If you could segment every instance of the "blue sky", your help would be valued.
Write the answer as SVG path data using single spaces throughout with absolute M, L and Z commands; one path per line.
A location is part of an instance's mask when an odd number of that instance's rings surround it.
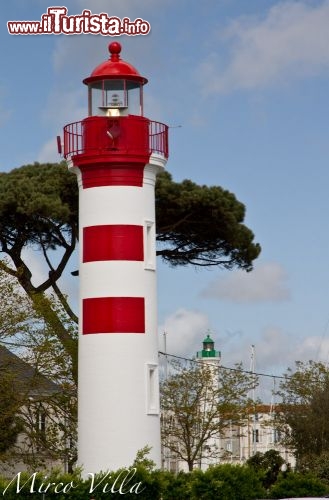
M 200 3 L 189 0 L 95 0 L 91 3 L 80 0 L 67 0 L 68 15 L 77 15 L 87 8 L 94 14 L 105 12 L 112 16 L 146 19 L 151 25 L 151 33 L 145 36 L 119 37 L 123 47 L 122 57 L 134 65 L 150 81 L 145 89 L 146 116 L 170 125 L 170 158 L 167 167 L 177 181 L 188 178 L 198 183 L 221 186 L 233 192 L 247 207 L 246 224 L 255 232 L 255 239 L 262 245 L 262 253 L 252 273 L 219 270 L 172 269 L 158 262 L 159 335 L 167 331 L 167 348 L 170 353 L 191 356 L 198 349 L 206 331 L 210 329 L 222 356 L 223 364 L 230 366 L 241 359 L 249 369 L 251 345 L 255 345 L 256 370 L 280 374 L 296 360 L 329 360 L 329 173 L 328 109 L 329 101 L 329 1 L 204 0 Z M 112 39 L 98 35 L 71 35 L 14 36 L 7 34 L 7 20 L 39 20 L 52 4 L 37 0 L 12 0 L 2 5 L 0 100 L 0 169 L 5 171 L 33 161 L 58 161 L 55 138 L 66 124 L 84 117 L 87 112 L 86 91 L 82 81 L 97 65 L 108 57 L 107 46 Z M 71 281 L 66 283 L 71 294 L 77 294 Z M 38 255 L 32 257 L 38 274 Z

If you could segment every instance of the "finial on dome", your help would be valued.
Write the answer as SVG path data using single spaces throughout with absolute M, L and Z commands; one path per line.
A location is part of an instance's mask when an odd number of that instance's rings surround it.
M 120 43 L 118 42 L 113 42 L 109 44 L 109 51 L 111 55 L 111 61 L 117 62 L 120 58 L 120 53 L 122 48 Z

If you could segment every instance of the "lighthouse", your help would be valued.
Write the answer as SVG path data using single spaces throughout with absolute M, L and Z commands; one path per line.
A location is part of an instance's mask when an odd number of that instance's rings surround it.
M 219 372 L 221 361 L 221 352 L 216 350 L 214 341 L 208 332 L 202 343 L 202 350 L 196 352 L 196 362 L 200 364 L 202 370 L 205 370 L 210 376 L 210 386 L 208 386 L 212 398 L 218 394 L 219 380 Z M 204 447 L 204 451 L 198 467 L 202 470 L 207 470 L 212 465 L 218 464 L 218 458 L 212 454 L 213 450 L 220 450 L 222 446 L 220 434 L 216 435 L 214 434 L 206 440 Z M 201 412 L 213 411 L 212 402 L 205 400 L 200 408 Z M 207 392 L 207 383 L 205 383 L 206 390 Z
M 78 462 L 85 474 L 128 467 L 133 463 L 137 452 L 147 446 L 151 448 L 149 458 L 161 466 L 159 398 L 155 226 L 155 198 L 154 191 L 156 175 L 164 169 L 168 156 L 168 126 L 144 117 L 143 106 L 143 88 L 147 81 L 132 65 L 121 59 L 121 44 L 113 41 L 109 46 L 109 59 L 97 66 L 83 82 L 88 87 L 88 116 L 80 122 L 70 123 L 64 127 L 64 154 L 69 170 L 76 174 L 79 188 L 79 228 L 80 240 L 79 274 L 80 286 L 78 381 Z

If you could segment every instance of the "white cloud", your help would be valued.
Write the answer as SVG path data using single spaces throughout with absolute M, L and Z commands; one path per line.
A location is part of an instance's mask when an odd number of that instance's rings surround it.
M 259 338 L 255 339 L 251 342 L 246 339 L 240 345 L 236 346 L 233 353 L 227 352 L 228 357 L 233 355 L 244 362 L 244 365 L 249 368 L 251 361 L 251 344 L 254 344 L 254 367 L 255 371 L 270 374 L 275 370 L 275 374 L 280 374 L 290 366 L 294 365 L 296 350 L 296 339 L 288 334 L 280 328 L 275 326 L 269 326 L 264 328 Z
M 206 333 L 209 328 L 209 322 L 207 316 L 200 312 L 181 308 L 176 311 L 166 318 L 163 323 L 159 326 L 160 342 L 160 350 L 164 351 L 164 343 L 163 334 L 166 333 L 166 351 L 170 354 L 185 356 L 189 358 L 195 355 L 195 354 L 202 346 L 202 342 Z
M 61 138 L 61 142 L 63 142 L 63 128 L 66 124 L 78 121 L 85 117 L 87 113 L 87 95 L 84 88 L 78 86 L 78 89 L 54 89 L 49 96 L 47 105 L 43 113 L 43 121 L 46 127 L 53 131 L 51 138 L 41 147 L 36 160 L 40 162 L 60 162 L 61 158 L 58 152 L 56 137 L 58 134 Z
M 276 263 L 265 263 L 255 267 L 253 271 L 249 273 L 240 270 L 231 273 L 225 277 L 219 277 L 208 285 L 201 293 L 202 297 L 229 301 L 237 303 L 246 303 L 270 301 L 280 302 L 290 298 L 290 292 L 286 285 L 287 276 L 282 267 Z
M 54 162 L 55 163 L 60 161 L 61 160 L 60 156 L 58 152 L 57 143 L 54 137 L 53 138 L 43 145 L 43 146 L 37 157 L 37 161 L 41 163 L 50 163 Z
M 216 346 L 222 350 L 222 359 L 223 365 L 230 366 L 238 360 L 243 361 L 245 367 L 249 368 L 251 361 L 251 345 L 254 345 L 255 372 L 280 375 L 289 367 L 293 369 L 295 365 L 295 361 L 304 361 L 313 360 L 327 363 L 329 359 L 329 338 L 322 338 L 319 336 L 307 336 L 303 338 L 299 338 L 290 332 L 273 325 L 264 328 L 259 337 L 255 338 L 251 341 L 245 338 L 233 344 L 229 342 Z
M 238 361 L 242 361 L 244 369 L 251 370 L 252 366 L 251 359 L 251 344 L 254 344 L 254 369 L 256 373 L 268 375 L 266 376 L 259 375 L 259 384 L 255 395 L 266 402 L 274 401 L 272 394 L 273 389 L 278 390 L 281 379 L 275 379 L 272 375 L 281 376 L 286 373 L 288 368 L 294 370 L 296 361 L 308 362 L 309 360 L 320 361 L 328 364 L 329 356 L 329 338 L 322 338 L 319 336 L 307 336 L 303 338 L 299 338 L 290 332 L 276 326 L 269 326 L 264 328 L 259 337 L 251 340 L 245 337 L 232 344 L 228 341 L 215 346 L 222 351 L 222 366 L 231 367 Z
M 276 379 L 272 376 L 282 376 L 290 368 L 295 369 L 295 361 L 302 361 L 306 362 L 311 359 L 317 361 L 328 363 L 329 359 L 329 339 L 324 336 L 306 336 L 302 338 L 279 326 L 270 325 L 263 328 L 259 335 L 249 338 L 242 332 L 223 332 L 219 334 L 211 332 L 211 336 L 215 341 L 215 348 L 221 351 L 221 361 L 222 365 L 229 368 L 234 366 L 237 362 L 242 362 L 243 369 L 248 370 L 252 369 L 251 357 L 253 344 L 254 368 L 256 373 L 265 374 L 268 376 L 259 376 L 259 385 L 255 395 L 268 403 L 274 400 L 271 392 L 279 388 L 280 379 Z M 159 345 L 160 351 L 164 351 L 164 337 L 162 333 L 166 332 L 167 353 L 188 358 L 194 357 L 196 352 L 202 348 L 202 340 L 209 330 L 209 321 L 206 315 L 198 311 L 183 309 L 179 309 L 167 317 L 159 329 L 160 336 Z
M 266 17 L 261 19 L 252 17 L 246 17 L 234 20 L 220 36 L 220 42 L 227 42 L 230 58 L 226 65 L 222 63 L 224 55 L 214 52 L 201 64 L 202 79 L 205 92 L 226 92 L 241 88 L 246 89 L 254 89 L 280 83 L 285 83 L 296 78 L 315 75 L 329 70 L 329 2 L 326 0 L 317 5 L 312 5 L 308 2 L 287 1 L 279 3 L 270 9 Z
M 308 361 L 309 360 L 321 361 L 328 364 L 329 358 L 329 339 L 318 336 L 310 336 L 305 338 L 301 342 L 297 340 L 294 356 L 296 360 Z

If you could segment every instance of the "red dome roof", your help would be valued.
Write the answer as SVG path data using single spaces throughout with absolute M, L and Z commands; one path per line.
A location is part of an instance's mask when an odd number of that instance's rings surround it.
M 90 76 L 83 80 L 83 83 L 88 84 L 97 81 L 105 79 L 124 79 L 136 81 L 144 85 L 148 80 L 140 75 L 138 71 L 130 64 L 120 59 L 121 44 L 117 42 L 112 42 L 109 46 L 109 50 L 111 57 L 106 61 L 102 63 L 94 69 Z

